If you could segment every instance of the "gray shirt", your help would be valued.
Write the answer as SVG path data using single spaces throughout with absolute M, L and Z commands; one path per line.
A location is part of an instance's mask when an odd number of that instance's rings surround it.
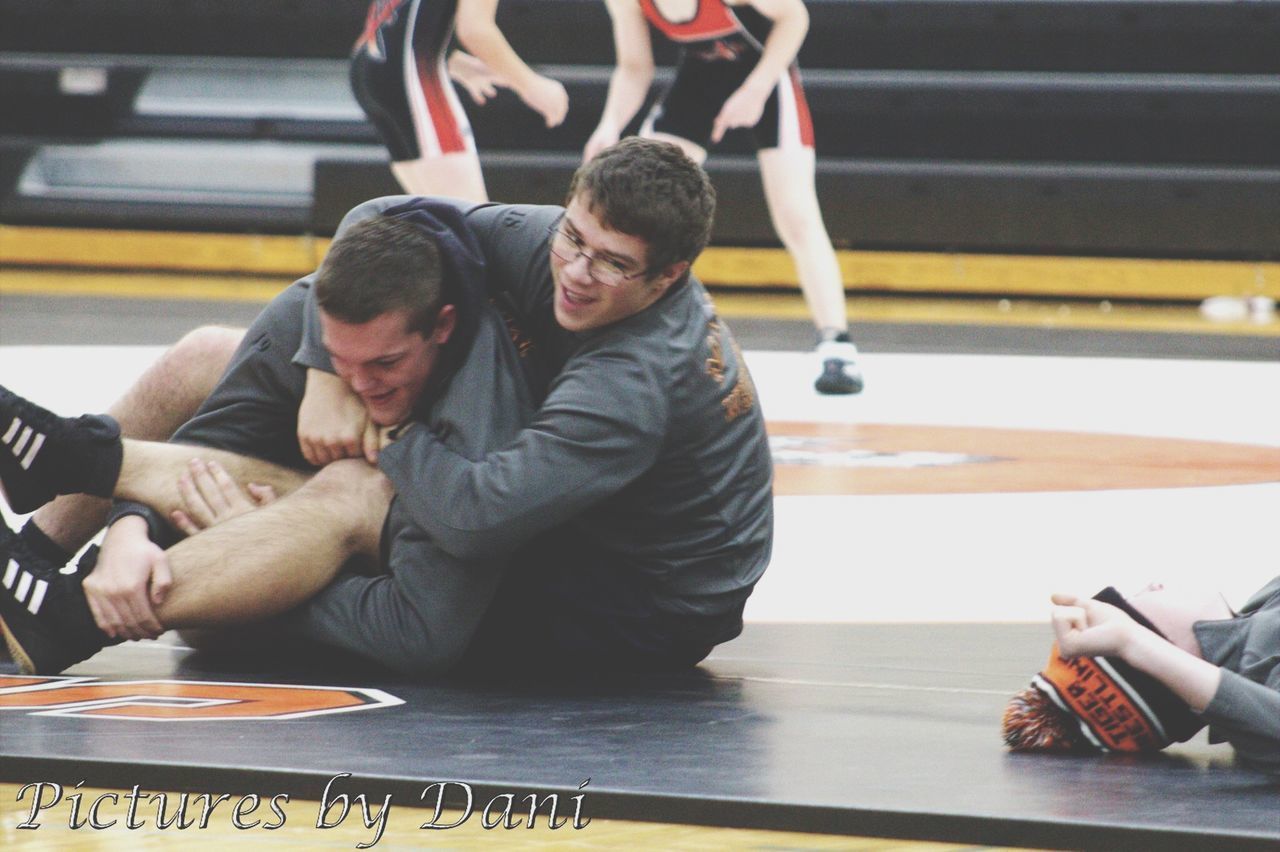
M 462 657 L 496 590 L 507 562 L 500 553 L 461 556 L 445 550 L 415 523 L 407 507 L 437 495 L 423 478 L 400 476 L 383 533 L 383 572 L 373 577 L 345 571 L 310 601 L 276 622 L 277 629 L 364 655 L 408 674 L 429 675 L 449 669 Z M 307 276 L 286 289 L 255 319 L 222 378 L 195 417 L 174 434 L 174 442 L 222 448 L 306 471 L 296 438 L 298 408 L 305 388 L 306 368 L 292 360 L 301 343 L 313 276 Z M 467 323 L 470 333 L 448 376 L 433 376 L 432 391 L 419 401 L 415 414 L 447 446 L 464 458 L 481 458 L 486 450 L 508 443 L 533 413 L 530 393 L 503 318 L 480 297 Z M 144 514 L 158 541 L 165 525 L 157 514 L 133 503 L 116 511 Z M 380 209 L 366 205 L 347 215 L 339 231 Z
M 691 277 L 643 311 L 604 328 L 581 334 L 567 333 L 554 322 L 547 230 L 564 214 L 560 207 L 483 205 L 467 212 L 485 256 L 490 292 L 520 331 L 517 343 L 533 366 L 530 377 L 540 404 L 530 423 L 507 443 L 475 459 L 456 451 L 429 428 L 411 428 L 382 454 L 381 465 L 405 499 L 415 525 L 451 555 L 475 559 L 522 549 L 511 570 L 528 561 L 554 559 L 570 579 L 564 586 L 586 595 L 606 577 L 624 577 L 658 611 L 699 615 L 726 613 L 740 607 L 768 564 L 772 540 L 772 469 L 762 413 L 751 377 L 728 327 L 718 318 L 702 285 Z M 298 357 L 314 356 L 318 342 L 312 332 Z M 401 199 L 389 198 L 368 203 L 385 207 Z
M 1231 743 L 1242 762 L 1273 773 L 1280 773 L 1280 577 L 1277 577 L 1251 598 L 1236 617 L 1224 620 L 1198 622 L 1194 628 L 1205 659 L 1221 667 L 1222 675 L 1217 691 L 1202 715 L 1209 724 L 1211 741 Z

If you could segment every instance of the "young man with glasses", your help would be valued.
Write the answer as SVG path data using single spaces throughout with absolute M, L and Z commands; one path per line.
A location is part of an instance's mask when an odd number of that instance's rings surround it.
M 741 631 L 743 605 L 769 561 L 772 539 L 772 466 L 757 393 L 737 343 L 689 268 L 709 239 L 715 204 L 714 191 L 703 169 L 669 143 L 631 137 L 580 167 L 568 188 L 566 207 L 482 204 L 465 213 L 485 258 L 491 298 L 508 319 L 539 409 L 512 443 L 472 459 L 451 450 L 429 430 L 411 426 L 397 438 L 401 458 L 420 484 L 413 495 L 400 494 L 414 507 L 415 521 L 438 546 L 458 556 L 512 553 L 510 568 L 471 650 L 476 659 L 514 653 L 559 654 L 571 665 L 675 666 L 692 664 Z M 324 369 L 323 353 L 312 335 L 299 352 L 299 362 Z M 313 389 L 346 395 L 342 384 L 313 375 Z M 376 210 L 397 200 L 381 198 L 363 206 Z M 302 431 L 332 432 L 303 422 Z M 350 424 L 348 435 L 360 434 L 363 423 Z

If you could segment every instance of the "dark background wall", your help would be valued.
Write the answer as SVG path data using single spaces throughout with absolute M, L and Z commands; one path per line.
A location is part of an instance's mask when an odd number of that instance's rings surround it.
M 1274 258 L 1280 246 L 1280 1 L 1189 0 L 811 0 L 811 31 L 800 58 L 818 135 L 820 195 L 835 242 L 849 247 L 1187 257 Z M 394 189 L 381 148 L 346 92 L 344 60 L 363 19 L 365 3 L 351 0 L 0 0 L 0 221 L 273 231 L 329 231 L 351 203 Z M 499 22 L 520 54 L 566 82 L 573 103 L 566 124 L 550 132 L 509 93 L 483 109 L 469 108 L 493 198 L 556 203 L 602 106 L 612 54 L 607 15 L 597 0 L 503 0 Z M 722 196 L 717 242 L 774 245 L 749 147 L 740 133 L 714 152 L 708 165 Z M 96 69 L 104 76 L 98 91 L 68 88 L 66 67 Z M 675 54 L 664 45 L 658 59 L 669 63 Z

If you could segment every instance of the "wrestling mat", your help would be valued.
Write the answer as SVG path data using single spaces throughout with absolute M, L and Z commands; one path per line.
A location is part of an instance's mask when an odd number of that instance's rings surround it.
M 158 790 L 206 792 L 226 797 L 211 821 L 242 820 L 248 836 L 284 820 L 313 821 L 322 807 L 331 823 L 350 805 L 352 822 L 396 805 L 453 808 L 438 820 L 441 829 L 462 819 L 526 825 L 533 795 L 538 826 L 554 823 L 589 842 L 592 819 L 622 819 L 1005 845 L 1077 848 L 1277 848 L 1280 782 L 1233 765 L 1230 751 L 1196 740 L 1155 756 L 1062 757 L 1008 754 L 999 739 L 1003 703 L 1043 663 L 1045 630 L 1040 625 L 749 625 L 744 636 L 725 646 L 696 671 L 676 676 L 574 677 L 572 660 L 513 660 L 510 673 L 422 685 L 330 662 L 219 660 L 161 641 L 112 648 L 62 678 L 24 679 L 0 667 L 0 780 L 36 785 L 25 797 L 19 814 L 38 823 L 66 823 L 77 782 L 117 793 L 95 811 L 99 822 L 119 821 L 98 833 L 127 842 L 128 793 L 136 789 L 135 821 L 155 822 Z M 192 796 L 185 818 L 198 821 L 203 803 Z M 171 793 L 163 818 L 173 820 L 177 803 Z M 86 819 L 91 801 L 84 799 L 78 817 Z

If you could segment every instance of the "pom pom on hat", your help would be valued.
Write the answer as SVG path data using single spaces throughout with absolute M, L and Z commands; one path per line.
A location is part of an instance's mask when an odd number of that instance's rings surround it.
M 1082 739 L 1074 719 L 1056 705 L 1038 688 L 1030 685 L 1011 699 L 1004 713 L 1002 727 L 1005 744 L 1013 751 L 1033 751 L 1069 752 L 1082 750 L 1087 745 Z

